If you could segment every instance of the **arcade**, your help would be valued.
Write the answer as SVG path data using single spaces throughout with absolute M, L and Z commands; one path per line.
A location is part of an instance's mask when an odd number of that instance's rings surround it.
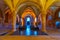
M 59 29 L 60 31 L 60 1 L 58 0 L 9 0 L 9 3 L 8 0 L 1 0 L 0 5 L 0 35 L 27 35 L 25 36 L 29 35 L 27 36 L 34 35 L 48 35 L 53 33 L 54 35 L 56 31 L 57 34 L 58 33 L 60 33 Z

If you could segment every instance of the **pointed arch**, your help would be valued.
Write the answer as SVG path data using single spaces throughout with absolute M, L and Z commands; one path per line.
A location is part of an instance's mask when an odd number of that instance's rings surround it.
M 23 13 L 21 17 L 22 19 L 22 25 L 24 25 L 24 20 L 23 20 L 27 15 L 31 15 L 34 19 L 34 26 L 35 24 L 35 20 L 36 16 L 34 12 L 30 9 L 27 8 Z
M 30 15 L 35 18 L 36 16 L 32 10 L 28 9 L 26 9 L 23 13 L 21 17 L 23 18 L 27 15 L 29 14 Z
M 37 5 L 39 4 L 32 2 L 27 1 L 29 2 L 24 2 L 19 5 L 16 11 L 17 14 L 18 12 L 20 16 L 21 16 L 24 10 L 29 7 L 33 10 L 37 17 L 39 15 L 41 10 L 40 11 L 41 7 L 42 6 Z

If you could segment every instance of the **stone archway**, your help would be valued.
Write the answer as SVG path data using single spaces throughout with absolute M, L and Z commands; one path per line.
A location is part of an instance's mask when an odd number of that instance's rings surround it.
M 16 13 L 19 15 L 20 18 L 22 14 L 25 11 L 26 7 L 27 9 L 31 9 L 33 12 L 32 13 L 34 12 L 34 14 L 31 14 L 31 15 L 34 15 L 35 14 L 34 18 L 35 16 L 38 17 L 38 15 L 39 15 L 41 10 L 40 10 L 41 9 L 39 5 L 33 2 L 25 2 L 20 4 L 20 6 L 18 7 L 18 9 L 16 10 Z M 23 22 L 22 22 L 22 25 L 23 25 Z M 34 26 L 36 22 L 34 23 Z M 23 16 L 22 17 L 23 17 Z M 36 19 L 36 18 L 35 18 Z M 23 20 L 22 21 L 23 21 Z
M 41 12 L 38 16 L 38 26 L 41 31 L 42 29 L 42 21 Z
M 39 15 L 41 10 L 40 11 L 41 7 L 39 5 L 33 2 L 25 2 L 21 4 L 20 4 L 17 9 L 17 11 L 16 9 L 14 13 L 16 13 L 12 15 L 14 15 L 12 24 L 13 28 L 13 31 L 16 31 L 16 14 L 20 15 L 19 16 L 19 18 L 20 18 L 22 14 L 25 9 L 26 8 L 30 7 L 34 12 L 36 15 L 37 17 Z
M 16 13 L 18 13 L 19 14 L 20 12 L 20 17 L 25 9 L 26 8 L 30 7 L 34 12 L 37 16 L 39 15 L 41 10 L 40 11 L 41 7 L 39 5 L 33 2 L 24 2 L 20 4 L 20 7 L 19 5 L 16 11 Z M 37 15 L 37 13 L 38 13 L 38 14 Z
M 10 9 L 8 7 L 5 11 L 5 23 L 9 23 L 7 24 L 11 23 L 12 25 L 12 13 Z
M 59 8 L 55 6 L 51 6 L 47 12 L 48 12 L 46 16 L 47 18 L 47 27 L 46 27 L 48 34 L 51 30 L 51 33 L 55 32 L 56 32 L 56 27 L 55 22 L 56 24 L 56 17 L 57 19 L 56 14 L 58 16 L 57 12 L 55 11 L 59 11 L 57 9 Z M 53 32 L 52 31 L 53 29 Z
M 60 13 L 60 6 L 55 12 L 54 17 L 55 21 L 54 19 L 55 28 L 58 28 L 58 23 L 60 26 L 59 22 L 60 24 L 60 16 L 59 11 Z
M 34 26 L 35 24 L 35 20 L 36 16 L 34 12 L 31 10 L 27 8 L 23 13 L 21 17 L 22 19 L 22 26 L 24 23 L 24 18 L 29 15 L 31 15 L 31 18 L 32 16 L 34 20 L 33 21 Z
M 46 29 L 51 28 L 53 28 L 53 14 L 51 13 L 53 13 L 51 9 L 50 9 L 47 11 L 46 20 L 47 25 L 46 23 Z

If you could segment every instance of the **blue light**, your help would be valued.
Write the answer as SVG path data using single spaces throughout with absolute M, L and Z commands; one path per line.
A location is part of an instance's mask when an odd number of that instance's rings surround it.
M 26 35 L 29 36 L 31 31 L 30 28 L 30 26 L 28 24 L 26 30 Z
M 27 36 L 31 35 L 31 32 L 30 25 L 31 27 L 30 22 L 30 17 L 27 17 L 26 22 L 26 34 Z
M 38 34 L 37 31 L 34 31 L 34 35 L 36 36 Z
M 56 23 L 56 26 L 59 22 L 58 20 Z
M 56 27 L 58 27 L 60 25 L 60 21 L 57 21 L 56 23 Z
M 30 21 L 30 17 L 27 17 L 27 21 Z

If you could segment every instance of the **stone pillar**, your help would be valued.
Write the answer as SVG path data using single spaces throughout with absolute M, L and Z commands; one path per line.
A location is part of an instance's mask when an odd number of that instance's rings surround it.
M 42 16 L 41 14 L 42 20 L 42 32 L 46 32 L 46 12 L 42 12 Z
M 13 12 L 12 15 L 12 31 L 16 31 L 16 13 Z

